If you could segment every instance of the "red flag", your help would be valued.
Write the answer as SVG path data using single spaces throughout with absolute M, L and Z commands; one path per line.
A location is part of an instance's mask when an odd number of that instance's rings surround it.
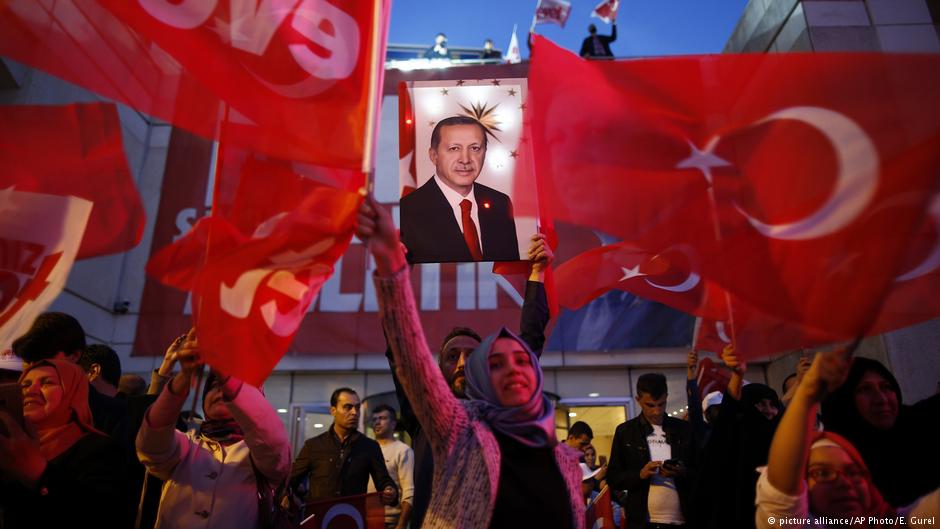
M 95 103 L 60 106 L 37 106 L 23 105 L 2 107 L 3 120 L 0 124 L 0 190 L 4 189 L 83 198 L 94 204 L 76 259 L 81 259 L 126 251 L 137 245 L 141 237 L 145 221 L 145 215 L 135 183 L 126 161 L 117 111 L 113 104 Z
M 586 527 L 591 528 L 615 528 L 614 521 L 612 500 L 611 500 L 609 487 L 605 486 L 598 495 L 594 499 L 586 511 Z
M 337 171 L 311 167 L 286 161 L 268 160 L 242 152 L 223 150 L 213 216 L 203 220 L 186 235 L 154 256 L 148 266 L 148 273 L 167 285 L 191 291 L 196 330 L 206 362 L 223 372 L 259 386 L 267 377 L 287 350 L 302 320 L 323 284 L 333 272 L 333 265 L 348 247 L 360 198 L 357 193 L 332 187 L 336 181 L 362 181 L 362 173 L 355 178 Z
M 306 512 L 309 516 L 301 524 L 301 529 L 384 529 L 384 508 L 379 499 L 377 493 L 345 497 L 311 503 L 306 506 Z
M 619 5 L 619 0 L 604 0 L 596 6 L 590 16 L 598 18 L 607 23 L 615 22 Z
M 325 1 L 284 2 L 248 0 L 180 2 L 161 0 L 124 1 L 120 0 L 37 2 L 33 0 L 14 0 L 0 4 L 0 54 L 43 70 L 206 137 L 225 136 L 226 142 L 279 157 L 356 170 L 362 169 L 382 73 L 388 1 L 336 3 Z
M 697 383 L 701 396 L 703 397 L 714 391 L 724 392 L 730 380 L 730 372 L 727 368 L 715 364 L 710 357 L 705 357 L 700 360 L 697 375 Z
M 413 108 L 413 94 L 411 88 L 411 83 L 400 82 L 398 87 L 399 109 L 399 166 L 400 196 L 403 197 L 417 188 L 416 152 L 415 119 Z
M 552 23 L 564 27 L 570 14 L 571 8 L 571 4 L 566 0 L 539 0 L 533 22 L 533 27 L 535 24 Z
M 593 227 L 655 253 L 685 244 L 693 258 L 688 270 L 718 284 L 748 304 L 775 317 L 850 338 L 869 329 L 893 280 L 914 229 L 919 226 L 940 169 L 940 58 L 928 55 L 838 54 L 748 54 L 594 63 L 582 60 L 542 39 L 529 75 L 537 173 L 548 196 L 540 202 L 557 220 Z

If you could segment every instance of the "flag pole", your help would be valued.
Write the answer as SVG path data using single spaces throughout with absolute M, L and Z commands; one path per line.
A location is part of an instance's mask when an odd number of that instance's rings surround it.
M 374 170 L 375 142 L 377 133 L 378 105 L 378 99 L 380 95 L 381 85 L 384 80 L 384 67 L 380 66 L 382 43 L 385 37 L 383 29 L 384 8 L 385 0 L 375 0 L 373 4 L 372 45 L 370 55 L 370 71 L 374 76 L 369 85 L 368 96 L 363 158 L 361 169 L 366 178 L 366 189 L 371 190 L 374 184 Z
M 541 4 L 541 0 L 536 0 L 536 9 L 533 15 L 532 21 L 530 27 L 529 33 L 534 33 L 535 29 L 538 11 L 538 9 Z

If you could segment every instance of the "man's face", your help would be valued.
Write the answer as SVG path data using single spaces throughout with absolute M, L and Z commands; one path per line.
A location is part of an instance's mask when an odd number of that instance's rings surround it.
M 657 399 L 652 397 L 649 393 L 641 393 L 636 399 L 641 409 L 642 414 L 651 425 L 662 425 L 665 416 L 665 412 L 668 394 L 663 395 Z
M 440 130 L 440 142 L 436 148 L 429 149 L 430 160 L 435 166 L 436 173 L 447 186 L 464 196 L 469 193 L 483 166 L 486 151 L 484 134 L 481 126 L 471 124 L 443 126 Z
M 330 412 L 333 417 L 335 423 L 347 430 L 353 430 L 357 429 L 361 406 L 361 403 L 358 395 L 354 393 L 342 392 L 338 397 L 336 406 L 330 407 Z
M 441 364 L 441 368 L 450 388 L 455 395 L 462 398 L 465 396 L 465 392 L 466 382 L 464 372 L 465 363 L 470 354 L 480 343 L 470 336 L 461 335 L 453 338 L 446 343 L 442 353 Z
M 591 444 L 591 438 L 586 434 L 582 434 L 577 437 L 569 435 L 566 440 L 566 444 L 570 447 L 580 451 L 582 451 L 586 448 Z
M 383 410 L 372 415 L 372 427 L 376 437 L 382 439 L 393 437 L 396 426 L 395 420 L 391 417 L 391 413 L 387 410 Z

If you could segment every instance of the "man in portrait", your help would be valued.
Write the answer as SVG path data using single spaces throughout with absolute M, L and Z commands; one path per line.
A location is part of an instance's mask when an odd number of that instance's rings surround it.
M 409 262 L 515 261 L 520 259 L 517 236 L 510 198 L 505 194 L 476 182 L 483 168 L 487 146 L 487 130 L 478 120 L 466 116 L 455 116 L 438 121 L 432 132 L 429 151 L 430 159 L 435 168 L 435 175 L 418 188 L 400 200 L 401 240 L 407 249 Z

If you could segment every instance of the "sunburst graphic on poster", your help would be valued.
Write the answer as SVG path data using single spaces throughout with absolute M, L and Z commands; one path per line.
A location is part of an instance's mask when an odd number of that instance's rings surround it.
M 407 83 L 398 95 L 403 99 L 400 103 L 400 181 L 403 198 L 416 190 L 422 196 L 420 213 L 408 216 L 422 219 L 420 230 L 425 225 L 437 227 L 436 240 L 451 240 L 464 232 L 458 208 L 454 206 L 454 219 L 435 217 L 431 200 L 436 200 L 440 211 L 444 210 L 445 198 L 446 190 L 429 189 L 428 186 L 444 186 L 449 180 L 439 175 L 431 153 L 431 138 L 436 126 L 443 120 L 459 116 L 476 120 L 483 128 L 486 139 L 485 155 L 472 188 L 477 196 L 478 214 L 488 218 L 506 202 L 511 213 L 517 164 L 522 161 L 522 139 L 527 87 L 525 79 L 480 79 L 418 82 Z M 493 248 L 498 241 L 505 250 L 504 232 L 512 228 L 494 228 L 494 222 L 485 218 L 474 219 L 485 261 L 510 261 L 525 257 L 530 236 L 538 230 L 534 217 L 513 217 L 516 253 Z M 479 254 L 474 257 L 450 255 L 445 251 L 443 255 L 419 256 L 412 262 L 439 262 L 481 260 Z M 409 238 L 407 223 L 403 223 L 403 239 Z M 414 198 L 402 201 L 403 208 L 409 208 L 408 202 L 418 203 Z M 449 229 L 450 236 L 444 236 L 445 227 Z

